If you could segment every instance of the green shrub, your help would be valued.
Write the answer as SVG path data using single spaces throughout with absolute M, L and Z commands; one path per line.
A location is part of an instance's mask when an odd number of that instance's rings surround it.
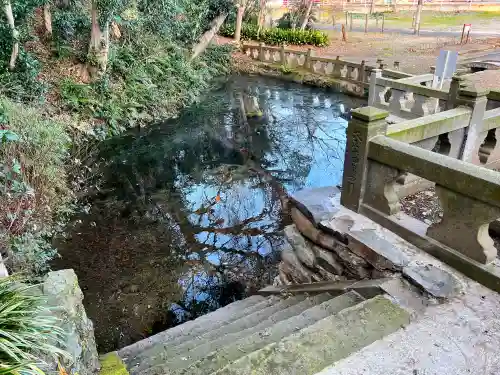
M 57 253 L 49 246 L 50 236 L 46 240 L 44 234 L 49 234 L 59 223 L 62 213 L 66 214 L 71 206 L 69 189 L 67 187 L 65 167 L 70 143 L 64 124 L 46 118 L 36 108 L 14 103 L 7 99 L 0 97 L 0 118 L 2 138 L 0 145 L 0 224 L 0 248 L 6 248 L 9 256 L 8 266 L 15 271 L 22 271 L 31 276 L 39 274 L 48 268 L 48 263 Z
M 37 292 L 32 289 L 37 287 L 23 285 L 11 277 L 0 279 L 0 375 L 39 375 L 44 374 L 40 368 L 44 366 L 46 358 L 56 360 L 62 356 L 68 356 L 65 352 L 53 345 L 63 338 L 64 333 L 57 325 L 57 319 L 51 316 L 44 299 Z
M 50 211 L 67 199 L 66 194 L 69 192 L 65 189 L 66 181 L 65 164 L 69 154 L 70 138 L 66 131 L 66 126 L 62 123 L 51 119 L 41 113 L 37 108 L 14 103 L 7 99 L 0 97 L 0 114 L 6 121 L 6 127 L 19 136 L 19 141 L 10 143 L 0 149 L 0 162 L 10 159 L 19 160 L 22 166 L 22 172 L 25 182 L 34 189 L 37 200 L 36 206 L 45 207 Z
M 269 45 L 291 44 L 294 45 L 304 45 L 325 46 L 329 44 L 328 36 L 323 32 L 316 30 L 285 29 L 277 28 L 270 28 L 262 30 L 258 38 L 257 33 L 258 28 L 256 25 L 248 24 L 243 24 L 241 34 L 241 38 L 245 40 L 254 40 L 263 42 Z M 234 25 L 224 25 L 220 31 L 220 35 L 227 37 L 234 37 Z
M 190 104 L 198 98 L 201 91 L 209 88 L 210 82 L 213 78 L 229 71 L 231 46 L 218 46 L 210 48 L 198 59 L 191 61 L 183 49 L 169 43 L 154 35 L 138 40 L 131 39 L 121 45 L 112 47 L 107 75 L 98 81 L 90 84 L 82 84 L 66 79 L 60 85 L 60 94 L 67 109 L 80 114 L 85 118 L 101 120 L 107 127 L 108 134 L 118 134 L 126 128 L 142 123 L 167 118 L 175 115 L 179 108 Z
M 50 243 L 51 236 L 45 237 L 43 233 L 39 232 L 35 233 L 28 232 L 18 236 L 13 237 L 10 247 L 8 264 L 18 272 L 27 275 L 34 276 L 38 276 L 42 275 L 49 270 L 49 262 L 58 255 L 57 250 L 52 247 Z

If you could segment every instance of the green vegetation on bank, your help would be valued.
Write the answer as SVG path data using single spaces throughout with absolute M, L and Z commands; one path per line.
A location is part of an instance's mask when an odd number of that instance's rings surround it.
M 258 34 L 258 26 L 253 24 L 244 23 L 242 27 L 241 36 L 242 40 L 251 40 L 263 42 L 269 45 L 279 45 L 283 44 L 304 45 L 325 46 L 329 44 L 328 37 L 324 32 L 316 30 L 286 29 L 274 27 L 274 28 L 263 29 Z M 220 34 L 226 37 L 234 37 L 235 28 L 233 24 L 228 24 L 221 27 Z
M 232 5 L 231 1 L 201 0 L 122 0 L 118 2 L 77 1 L 52 3 L 45 0 L 11 2 L 14 26 L 6 22 L 0 24 L 0 249 L 10 272 L 22 272 L 30 278 L 41 276 L 46 272 L 50 261 L 58 252 L 50 245 L 54 234 L 60 231 L 74 208 L 73 189 L 81 183 L 68 176 L 68 171 L 80 174 L 77 157 L 70 157 L 72 149 L 85 149 L 79 143 L 91 136 L 100 139 L 123 132 L 126 128 L 174 116 L 182 108 L 197 100 L 212 84 L 214 79 L 229 72 L 231 47 L 209 45 L 210 38 L 206 36 L 213 27 L 213 19 L 227 13 Z M 195 49 L 201 52 L 196 58 L 192 53 Z
M 0 246 L 7 254 L 9 268 L 30 275 L 40 275 L 48 268 L 47 262 L 57 253 L 45 239 L 51 237 L 53 231 L 70 208 L 70 192 L 66 184 L 65 164 L 71 142 L 64 124 L 50 118 L 39 109 L 3 98 L 0 102 L 0 142 L 0 218 Z

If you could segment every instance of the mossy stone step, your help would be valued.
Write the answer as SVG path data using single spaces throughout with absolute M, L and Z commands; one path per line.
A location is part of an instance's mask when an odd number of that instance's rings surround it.
M 209 331 L 202 335 L 189 335 L 188 339 L 183 341 L 182 343 L 178 341 L 159 344 L 143 352 L 135 358 L 138 363 L 136 366 L 130 366 L 130 370 L 132 374 L 139 374 L 143 375 L 145 370 L 155 365 L 165 364 L 161 367 L 170 368 L 172 363 L 169 360 L 176 358 L 205 342 L 215 341 L 220 338 L 228 334 L 240 332 L 255 326 L 264 321 L 274 314 L 280 312 L 305 300 L 307 296 L 303 294 L 282 299 L 274 304 L 263 309 L 252 313 L 215 329 Z
M 273 343 L 230 364 L 214 374 L 219 375 L 314 375 L 339 360 L 397 330 L 403 326 L 409 324 L 410 316 L 408 312 L 397 306 L 382 295 L 369 300 L 324 319 L 285 338 L 277 343 Z
M 154 346 L 168 342 L 174 345 L 188 338 L 189 340 L 189 335 L 201 335 L 210 330 L 215 329 L 238 319 L 243 316 L 253 313 L 276 303 L 281 298 L 274 296 L 264 298 L 260 296 L 252 296 L 247 299 L 235 302 L 222 308 L 198 318 L 167 330 L 119 350 L 118 355 L 129 365 L 136 363 L 135 357 Z
M 325 293 L 314 296 L 311 296 L 298 303 L 276 312 L 268 318 L 251 327 L 221 336 L 215 339 L 202 337 L 194 343 L 198 346 L 184 351 L 175 358 L 166 357 L 165 360 L 160 360 L 156 366 L 140 373 L 146 375 L 150 373 L 159 373 L 166 374 L 183 373 L 183 369 L 190 366 L 193 362 L 201 360 L 211 353 L 226 346 L 232 347 L 238 341 L 255 333 L 260 332 L 277 324 L 291 317 L 294 317 L 309 309 L 333 298 L 330 294 Z M 130 371 L 135 374 L 135 369 Z M 149 358 L 146 360 L 151 363 Z
M 213 351 L 203 359 L 193 364 L 180 374 L 184 375 L 205 375 L 216 371 L 246 355 L 258 350 L 271 343 L 277 342 L 284 338 L 327 317 L 337 313 L 342 310 L 356 305 L 365 300 L 358 293 L 351 291 L 339 296 L 331 299 L 316 306 L 312 307 L 297 315 L 285 320 L 279 322 L 275 325 L 238 340 L 231 344 L 217 351 Z

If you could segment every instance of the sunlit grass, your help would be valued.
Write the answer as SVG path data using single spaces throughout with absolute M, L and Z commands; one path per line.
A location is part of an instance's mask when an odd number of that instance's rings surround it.
M 444 27 L 455 26 L 460 26 L 466 23 L 473 23 L 483 21 L 493 21 L 498 20 L 500 24 L 500 12 L 487 11 L 475 12 L 462 12 L 458 13 L 452 12 L 424 11 L 422 13 L 422 21 L 421 26 L 424 27 L 440 26 Z M 405 12 L 391 13 L 386 13 L 386 18 L 387 26 L 392 26 L 411 27 L 414 12 L 406 11 Z

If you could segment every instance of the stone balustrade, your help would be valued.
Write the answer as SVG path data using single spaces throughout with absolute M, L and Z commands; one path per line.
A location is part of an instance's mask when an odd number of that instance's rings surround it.
M 307 71 L 321 76 L 330 77 L 339 81 L 350 85 L 347 91 L 357 95 L 363 96 L 368 88 L 371 77 L 371 73 L 376 67 L 369 65 L 363 60 L 360 62 L 355 62 L 343 60 L 338 56 L 335 58 L 313 56 L 312 48 L 304 51 L 288 49 L 284 46 L 279 47 L 267 46 L 262 43 L 258 45 L 248 44 L 243 44 L 242 49 L 245 54 L 255 60 L 267 63 L 284 65 L 292 69 L 298 69 Z M 394 69 L 387 69 L 383 61 L 379 59 L 377 65 L 381 72 L 381 77 L 398 80 L 403 79 L 407 79 L 418 84 L 429 81 L 429 75 L 417 76 L 397 70 L 399 67 L 399 62 L 394 62 Z
M 500 107 L 500 90 L 491 90 L 487 96 L 488 97 L 487 110 L 495 109 Z
M 359 63 L 342 60 L 338 57 L 334 59 L 325 57 L 317 57 L 313 56 L 312 49 L 305 51 L 294 50 L 285 48 L 285 46 L 277 47 L 267 46 L 262 43 L 258 45 L 243 44 L 243 52 L 253 59 L 268 63 L 278 63 L 286 66 L 292 69 L 301 68 L 316 74 L 328 76 L 359 85 L 363 89 L 368 87 L 370 74 L 374 67 L 366 65 L 364 60 Z
M 401 141 L 401 134 L 397 128 L 387 129 L 387 111 L 372 107 L 366 107 L 353 111 L 347 134 L 347 142 L 341 200 L 342 205 L 366 216 L 440 259 L 452 265 L 467 275 L 473 273 L 475 278 L 496 290 L 500 288 L 499 276 L 491 277 L 491 272 L 486 265 L 496 259 L 497 251 L 488 232 L 489 224 L 500 218 L 500 173 Z M 405 172 L 420 177 L 434 184 L 443 210 L 443 216 L 441 222 L 430 225 L 410 217 L 401 212 L 397 190 L 398 180 Z M 451 133 L 463 129 L 465 124 L 473 128 L 474 111 L 465 107 L 459 107 L 447 113 L 454 119 L 445 125 Z M 410 136 L 417 140 L 426 134 L 433 138 L 439 132 L 421 123 Z M 438 124 L 444 114 L 432 114 L 433 123 Z
M 374 69 L 371 74 L 368 105 L 381 109 L 389 110 L 391 115 L 395 117 L 396 121 L 426 116 L 446 109 L 449 98 L 449 92 L 446 90 L 433 89 L 424 85 L 432 81 L 433 75 L 429 74 L 418 76 L 399 79 L 384 78 L 382 70 Z
M 390 110 L 391 123 L 387 128 L 386 135 L 391 138 L 417 146 L 421 148 L 492 169 L 497 169 L 500 165 L 500 146 L 497 142 L 497 129 L 500 125 L 500 108 L 487 109 L 493 97 L 488 90 L 472 90 L 463 87 L 463 80 L 459 77 L 454 77 L 450 85 L 446 101 L 443 93 L 439 94 L 441 99 L 435 97 L 434 104 L 438 99 L 446 103 L 441 106 L 440 111 L 408 120 L 394 121 L 394 112 L 399 118 L 406 117 L 413 117 L 414 114 L 402 113 L 403 110 L 392 103 L 388 105 L 378 105 L 377 108 Z M 397 194 L 401 197 L 408 195 L 429 187 L 429 182 L 407 173 L 398 178 L 399 187 Z M 393 87 L 391 96 L 396 92 L 403 97 L 401 86 L 406 87 L 405 79 L 399 79 L 395 92 Z M 376 78 L 373 82 L 383 82 L 388 80 Z M 428 90 L 424 86 L 419 86 L 419 89 Z M 373 76 L 378 76 L 379 72 L 375 71 Z M 377 84 L 377 90 L 383 87 Z

